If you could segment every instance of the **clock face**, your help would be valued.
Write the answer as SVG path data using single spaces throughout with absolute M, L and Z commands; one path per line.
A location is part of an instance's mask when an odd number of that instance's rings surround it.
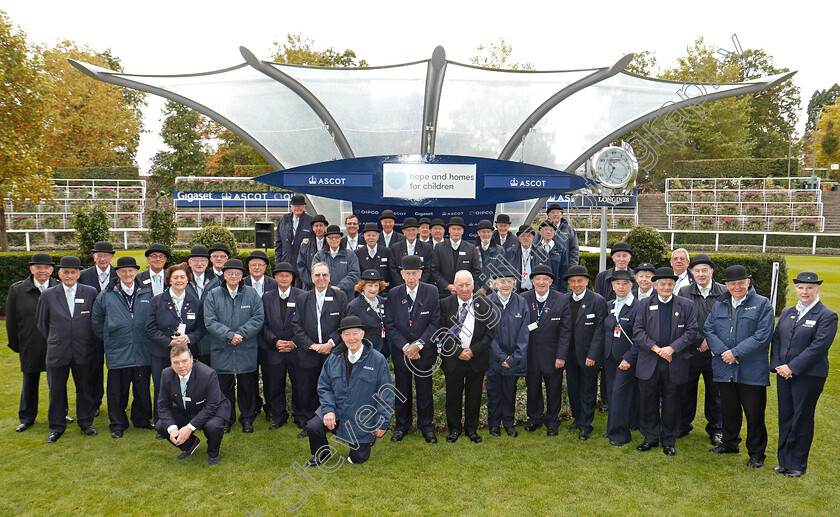
M 600 180 L 604 185 L 612 187 L 622 187 L 627 184 L 633 175 L 634 171 L 634 164 L 627 152 L 620 148 L 612 147 L 606 149 L 599 154 L 595 163 L 595 170 Z

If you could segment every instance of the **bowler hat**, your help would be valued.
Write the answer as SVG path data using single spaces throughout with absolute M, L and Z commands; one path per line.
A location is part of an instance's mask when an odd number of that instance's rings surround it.
M 632 276 L 629 270 L 614 270 L 611 276 L 611 281 L 621 280 L 625 280 L 632 281 Z
M 364 331 L 365 327 L 358 316 L 347 316 L 341 320 L 340 325 L 338 329 L 338 333 L 351 329 L 360 329 Z
M 610 254 L 611 256 L 618 252 L 623 251 L 628 253 L 632 255 L 632 249 L 627 243 L 623 242 L 619 242 L 614 245 L 611 249 Z
M 134 257 L 130 256 L 124 256 L 117 259 L 117 264 L 114 268 L 115 271 L 124 268 L 133 268 L 139 271 L 140 267 L 138 266 Z
M 342 236 L 343 234 L 339 226 L 337 225 L 329 225 L 326 230 L 325 235 L 326 236 L 335 235 Z
M 224 272 L 231 269 L 237 269 L 245 273 L 246 271 L 241 260 L 237 259 L 228 259 L 222 268 L 223 273 Z
M 519 227 L 519 228 L 516 235 L 519 236 L 525 233 L 528 233 L 535 234 L 535 230 L 533 228 L 530 224 L 524 224 Z
M 113 246 L 110 242 L 106 241 L 100 241 L 96 242 L 92 250 L 92 253 L 107 253 L 114 254 L 115 252 Z
M 158 252 L 164 254 L 167 259 L 171 258 L 171 252 L 162 244 L 158 243 L 154 243 L 149 246 L 145 252 L 145 257 L 149 257 L 150 254 Z
M 325 225 L 326 226 L 329 224 L 326 218 L 323 214 L 317 214 L 312 218 L 311 222 L 311 226 L 314 226 L 315 223 L 321 223 Z
M 509 215 L 507 214 L 500 214 L 496 217 L 495 222 L 498 223 L 507 224 L 511 224 L 511 220 Z
M 403 230 L 411 228 L 419 228 L 419 224 L 416 218 L 412 217 L 408 217 L 403 220 L 402 227 Z
M 503 263 L 498 269 L 492 267 L 492 277 L 496 279 L 501 278 L 518 278 L 519 274 L 510 264 Z
M 793 281 L 794 284 L 798 284 L 800 283 L 821 285 L 824 282 L 818 276 L 815 272 L 809 271 L 801 271 Z
M 423 217 L 419 219 L 419 221 L 418 225 L 422 225 L 424 224 L 431 225 L 431 220 L 427 217 Z
M 367 281 L 382 281 L 383 279 L 379 270 L 377 269 L 367 269 L 361 273 L 360 280 Z
M 559 204 L 555 203 L 550 205 L 549 206 L 546 211 L 546 213 L 549 213 L 554 210 L 559 210 L 562 212 L 563 212 L 563 208 Z
M 416 255 L 407 255 L 402 257 L 400 269 L 403 270 L 420 270 L 424 269 L 424 263 L 421 257 Z
M 455 217 L 450 218 L 447 228 L 449 228 L 453 226 L 459 226 L 463 229 L 466 229 L 466 225 L 462 217 L 455 216 Z
M 729 282 L 742 280 L 751 278 L 746 269 L 743 265 L 733 265 L 728 267 L 727 267 L 724 273 L 724 283 Z
M 304 205 L 306 204 L 304 196 L 300 194 L 296 194 L 291 197 L 290 205 Z
M 279 262 L 275 268 L 273 273 L 275 277 L 278 273 L 284 272 L 289 273 L 296 277 L 297 272 L 293 266 L 288 262 Z
M 209 252 L 206 246 L 200 244 L 196 244 L 190 249 L 190 253 L 187 258 L 209 258 Z
M 654 265 L 650 263 L 646 262 L 643 262 L 638 265 L 634 270 L 634 274 L 636 274 L 641 271 L 647 271 L 654 274 L 656 273 L 656 269 Z
M 248 256 L 245 261 L 245 266 L 248 266 L 252 260 L 257 259 L 264 261 L 266 265 L 270 264 L 269 260 L 266 254 L 263 250 L 253 250 Z
M 586 267 L 581 265 L 570 266 L 564 278 L 568 279 L 572 277 L 579 276 L 585 277 L 589 280 L 591 278 Z
M 395 221 L 396 221 L 396 217 L 393 211 L 389 209 L 383 211 L 379 217 L 380 222 L 384 219 L 391 219 Z
M 210 255 L 211 254 L 215 251 L 221 251 L 230 256 L 230 251 L 226 245 L 227 244 L 225 244 L 221 242 L 217 242 L 212 245 L 208 251 Z
M 72 269 L 81 269 L 81 262 L 78 256 L 69 255 L 61 257 L 59 264 L 59 269 L 65 268 Z
M 379 233 L 380 231 L 378 224 L 374 222 L 367 222 L 364 226 L 362 233 L 363 235 L 369 232 L 375 232 Z
M 656 270 L 651 280 L 655 282 L 661 279 L 670 279 L 675 281 L 679 278 L 674 273 L 672 267 L 661 267 Z
M 35 265 L 43 265 L 54 266 L 55 264 L 50 254 L 44 253 L 35 253 L 31 258 L 29 264 L 30 266 Z
M 539 226 L 541 228 L 545 227 L 549 227 L 556 231 L 556 227 L 554 223 L 549 220 L 546 219 L 541 222 Z
M 535 276 L 539 275 L 543 275 L 550 276 L 553 280 L 556 278 L 550 266 L 543 264 L 534 267 L 529 277 L 533 280 Z
M 485 219 L 481 219 L 483 220 L 480 220 L 476 229 L 476 231 L 477 231 L 484 229 L 494 230 L 493 223 L 489 220 Z
M 445 222 L 440 218 L 435 218 L 431 220 L 430 227 L 440 226 L 445 228 L 446 226 Z
M 703 264 L 707 265 L 714 270 L 715 265 L 711 258 L 705 254 L 696 254 L 691 260 L 689 264 L 689 269 L 693 269 L 695 266 Z

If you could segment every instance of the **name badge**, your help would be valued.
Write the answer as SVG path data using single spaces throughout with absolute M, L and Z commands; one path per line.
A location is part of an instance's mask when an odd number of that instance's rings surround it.
M 529 324 L 527 328 L 528 328 L 529 332 L 532 331 L 536 330 L 538 327 L 538 322 L 535 321 L 535 322 Z
M 335 313 L 330 313 L 330 316 L 337 316 L 341 314 L 338 312 L 333 312 Z
M 186 318 L 188 320 L 195 320 L 196 318 L 196 317 L 195 313 L 187 313 Z
M 420 312 L 420 315 L 425 315 L 430 314 L 430 311 L 423 311 L 425 312 Z
M 78 304 L 84 303 L 86 301 L 82 298 L 75 298 L 75 303 Z
M 177 332 L 179 334 L 185 334 L 186 330 L 186 324 L 182 323 L 178 325 Z
M 249 309 L 252 307 L 249 305 L 244 305 L 239 308 L 241 309 Z
M 89 311 L 81 311 L 80 314 L 88 314 L 91 312 Z
M 149 284 L 151 283 L 151 279 L 150 278 L 145 280 L 144 279 L 143 284 Z
M 816 324 L 816 320 L 806 320 L 805 323 L 805 325 L 810 326 L 812 326 Z
M 677 326 L 679 327 L 677 328 L 683 328 L 686 326 L 682 324 L 681 324 Z
M 621 336 L 621 328 L 618 326 L 617 325 L 614 329 L 614 333 L 613 337 L 616 338 L 620 338 Z
M 595 314 L 593 313 L 589 313 L 591 314 L 587 314 L 586 317 L 588 319 L 594 318 L 595 316 Z
M 296 303 L 294 302 L 287 302 L 287 307 L 295 307 L 296 305 Z
M 464 256 L 466 255 L 466 252 L 462 251 L 459 251 L 459 255 Z
M 329 297 L 325 296 L 324 299 L 325 302 L 332 302 L 334 298 L 333 297 Z
M 346 259 L 345 261 L 340 261 L 340 264 L 347 264 L 347 263 Z
M 388 260 L 388 258 L 387 257 L 383 257 L 382 259 L 381 257 L 381 262 L 387 262 Z
M 650 307 L 649 305 L 649 310 L 653 311 L 654 310 L 658 310 L 659 306 L 657 305 L 651 305 Z

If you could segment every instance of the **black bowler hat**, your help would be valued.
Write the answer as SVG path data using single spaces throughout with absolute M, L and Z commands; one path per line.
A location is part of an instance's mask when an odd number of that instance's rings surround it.
M 416 255 L 407 255 L 402 258 L 401 263 L 400 270 L 420 270 L 424 269 L 424 263 L 421 257 Z
M 637 273 L 641 271 L 646 271 L 650 272 L 654 274 L 656 273 L 656 269 L 654 265 L 650 263 L 646 262 L 642 262 L 644 263 L 641 263 L 635 268 L 634 273 Z
M 585 277 L 589 280 L 591 278 L 586 267 L 581 265 L 570 266 L 564 278 L 567 280 L 572 277 L 579 276 Z
M 632 281 L 633 279 L 631 274 L 629 270 L 615 270 L 612 274 L 610 281 L 625 280 Z
M 541 228 L 545 227 L 549 227 L 556 231 L 556 227 L 554 223 L 549 220 L 546 219 L 541 222 L 539 226 Z
M 289 273 L 293 275 L 293 277 L 297 275 L 297 272 L 293 266 L 288 262 L 280 262 L 276 267 L 273 273 L 275 277 L 279 273 L 284 272 Z
M 224 272 L 231 269 L 236 269 L 240 270 L 244 274 L 246 271 L 241 260 L 237 259 L 228 259 L 222 268 L 223 273 Z
M 115 252 L 113 246 L 110 242 L 104 241 L 96 242 L 92 250 L 92 253 L 107 253 L 114 254 Z
M 610 254 L 611 256 L 618 252 L 623 251 L 628 253 L 632 255 L 632 249 L 627 243 L 623 242 L 619 242 L 612 247 Z
M 533 280 L 535 276 L 539 275 L 543 275 L 550 276 L 553 280 L 556 278 L 550 266 L 543 264 L 534 267 L 529 277 Z
M 510 264 L 502 264 L 499 268 L 492 271 L 492 276 L 494 279 L 505 278 L 518 278 L 519 274 Z
M 329 225 L 326 230 L 325 235 L 326 236 L 334 235 L 343 236 L 343 234 L 341 231 L 340 227 L 337 225 Z
M 373 232 L 380 233 L 380 230 L 378 224 L 374 222 L 367 222 L 364 226 L 362 233 L 363 235 L 369 232 Z
M 420 218 L 418 225 L 422 225 L 424 224 L 431 225 L 431 220 L 427 217 L 424 217 Z
M 382 281 L 383 279 L 378 269 L 368 269 L 361 273 L 360 279 L 366 281 Z
M 561 210 L 559 211 L 563 212 L 563 207 L 562 209 L 561 205 L 555 203 L 550 205 L 549 206 L 546 211 L 546 213 L 550 213 L 553 210 Z
M 477 231 L 484 229 L 494 230 L 493 223 L 489 220 L 485 219 L 481 219 L 483 220 L 480 220 L 476 229 L 476 231 Z
M 674 274 L 672 267 L 661 267 L 656 269 L 652 278 L 652 281 L 655 282 L 661 279 L 673 279 L 676 283 L 678 276 Z
M 824 282 L 818 276 L 815 272 L 809 271 L 801 271 L 793 281 L 794 284 L 798 284 L 800 283 L 821 285 Z
M 466 225 L 462 217 L 455 216 L 455 217 L 450 218 L 447 228 L 449 228 L 453 226 L 460 226 L 462 229 L 466 230 Z
M 196 244 L 191 248 L 190 253 L 187 258 L 209 258 L 209 252 L 206 246 L 200 244 Z
M 338 333 L 351 329 L 360 329 L 364 331 L 365 327 L 357 316 L 347 316 L 341 320 L 340 325 L 338 329 Z
M 304 196 L 300 194 L 296 194 L 291 197 L 290 205 L 304 205 L 306 204 Z
M 519 236 L 525 233 L 528 233 L 535 234 L 535 230 L 533 228 L 530 224 L 524 224 L 519 227 L 519 228 L 516 235 Z
M 496 217 L 495 222 L 498 223 L 507 224 L 511 224 L 511 220 L 509 215 L 507 214 L 500 214 Z
M 430 225 L 430 229 L 431 227 L 440 226 L 446 228 L 446 225 L 444 221 L 440 218 L 435 218 L 431 220 Z
M 693 269 L 695 266 L 703 264 L 707 265 L 714 270 L 715 265 L 711 258 L 705 254 L 696 254 L 691 260 L 689 264 L 689 269 Z
M 746 269 L 743 265 L 733 265 L 728 267 L 727 267 L 724 273 L 724 283 L 729 282 L 742 280 L 751 278 Z
M 416 218 L 412 217 L 408 217 L 403 220 L 402 227 L 403 230 L 411 228 L 419 228 L 419 224 Z
M 330 225 L 329 224 L 326 218 L 323 214 L 317 214 L 312 218 L 311 222 L 311 226 L 314 226 L 315 223 L 322 223 L 326 226 Z
M 221 242 L 217 242 L 212 245 L 208 251 L 209 255 L 216 251 L 221 251 L 225 253 L 226 255 L 230 256 L 230 251 L 226 245 L 227 244 L 225 244 Z
M 270 264 L 269 260 L 266 254 L 263 250 L 253 250 L 248 256 L 245 261 L 246 268 L 252 260 L 257 259 L 264 261 L 267 266 Z
M 72 269 L 81 269 L 81 262 L 78 256 L 69 255 L 61 257 L 59 264 L 59 269 L 65 268 Z
M 149 246 L 145 252 L 145 257 L 149 257 L 150 254 L 158 252 L 164 254 L 167 259 L 171 258 L 171 252 L 162 244 L 158 243 L 154 243 Z
M 30 266 L 35 265 L 41 265 L 54 266 L 55 264 L 50 254 L 44 253 L 35 253 L 31 258 L 29 264 Z
M 117 259 L 117 264 L 114 268 L 115 271 L 124 268 L 133 268 L 139 271 L 140 267 L 138 266 L 134 257 L 130 256 L 124 256 Z
M 389 209 L 388 210 L 384 210 L 379 217 L 380 222 L 384 219 L 391 219 L 395 221 L 396 221 L 396 217 L 393 211 Z

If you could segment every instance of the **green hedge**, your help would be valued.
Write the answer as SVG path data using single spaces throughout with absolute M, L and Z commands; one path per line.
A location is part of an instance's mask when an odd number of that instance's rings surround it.
M 272 187 L 261 183 L 243 179 L 244 180 L 182 180 L 177 182 L 175 188 L 180 192 L 256 192 L 260 193 L 265 192 L 290 192 L 289 190 L 277 187 Z
M 52 177 L 55 179 L 117 179 L 134 180 L 139 179 L 139 170 L 137 166 L 114 166 L 110 167 L 104 166 L 92 166 L 88 167 L 52 167 Z
M 271 165 L 234 165 L 234 176 L 239 177 L 246 177 L 251 178 L 276 171 Z
M 788 176 L 788 158 L 733 158 L 729 159 L 687 160 L 674 161 L 672 177 L 681 178 L 714 178 L 761 177 L 783 177 Z M 790 176 L 799 176 L 799 165 L 798 160 L 792 159 L 790 163 Z

